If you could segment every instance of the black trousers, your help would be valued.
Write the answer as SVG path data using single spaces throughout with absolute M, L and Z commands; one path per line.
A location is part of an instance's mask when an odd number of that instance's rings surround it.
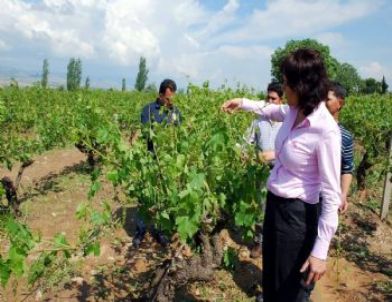
M 262 281 L 264 302 L 301 302 L 308 301 L 310 294 L 315 284 L 307 286 L 304 283 L 306 277 L 306 273 L 300 273 L 300 268 L 309 256 L 314 244 L 317 235 L 317 231 L 319 212 L 319 206 L 306 203 L 299 199 L 290 199 L 279 197 L 268 191 L 263 230 L 263 276 Z

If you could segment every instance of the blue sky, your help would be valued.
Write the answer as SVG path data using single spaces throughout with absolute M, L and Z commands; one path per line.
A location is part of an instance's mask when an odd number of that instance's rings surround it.
M 392 30 L 392 1 L 384 0 L 313 0 L 273 0 L 267 1 L 245 0 L 218 0 L 212 1 L 176 0 L 0 0 L 0 82 L 8 81 L 12 76 L 27 84 L 40 78 L 43 58 L 48 58 L 50 65 L 50 84 L 55 85 L 65 84 L 66 65 L 70 57 L 80 57 L 83 62 L 83 75 L 90 77 L 92 86 L 121 88 L 121 78 L 126 78 L 128 87 L 133 87 L 140 55 L 145 56 L 150 70 L 149 81 L 158 84 L 163 78 L 172 77 L 183 87 L 189 82 L 200 83 L 208 79 L 215 88 L 225 82 L 232 86 L 238 82 L 263 90 L 270 79 L 270 59 L 273 51 L 291 39 L 313 38 L 329 46 L 333 56 L 342 62 L 347 62 L 355 66 L 362 77 L 373 77 L 380 79 L 384 75 L 392 88 L 392 41 L 390 37 Z

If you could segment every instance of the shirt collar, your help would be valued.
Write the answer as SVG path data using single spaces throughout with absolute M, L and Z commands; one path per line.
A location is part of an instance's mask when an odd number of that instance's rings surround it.
M 155 107 L 156 109 L 160 109 L 161 107 L 162 105 L 163 107 L 163 101 L 159 98 L 157 98 L 155 102 Z
M 326 106 L 324 101 L 322 101 L 318 106 L 318 107 L 313 110 L 313 112 L 306 117 L 305 120 L 307 120 L 309 125 L 312 126 L 313 126 L 318 123 L 317 122 L 319 119 L 320 114 L 321 114 L 326 110 L 327 110 Z

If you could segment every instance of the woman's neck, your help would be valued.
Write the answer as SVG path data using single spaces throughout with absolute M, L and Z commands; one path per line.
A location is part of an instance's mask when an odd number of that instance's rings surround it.
M 299 109 L 298 108 L 297 116 L 295 121 L 293 127 L 295 127 L 301 123 L 303 122 L 303 119 L 304 121 L 306 117 L 304 113 L 303 114 L 303 110 Z

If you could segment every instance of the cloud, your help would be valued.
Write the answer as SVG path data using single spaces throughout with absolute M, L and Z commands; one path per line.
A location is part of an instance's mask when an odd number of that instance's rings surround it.
M 64 14 L 63 8 L 65 4 L 71 7 L 72 3 L 67 1 L 60 1 L 48 0 L 41 5 L 43 6 L 38 6 L 20 1 L 14 1 L 0 0 L 0 5 L 2 9 L 0 12 L 0 32 L 7 33 L 12 32 L 28 42 L 38 42 L 45 46 L 49 46 L 50 50 L 57 54 L 67 56 L 72 56 L 91 57 L 94 53 L 94 47 L 87 37 L 84 30 L 83 13 L 75 13 L 71 15 Z
M 383 2 L 379 0 L 371 1 L 331 1 L 317 0 L 313 1 L 305 0 L 277 0 L 273 1 L 267 1 L 266 9 L 258 9 L 254 10 L 250 17 L 245 19 L 243 23 L 236 29 L 219 38 L 219 42 L 227 39 L 238 42 L 243 41 L 261 41 L 274 38 L 298 36 L 302 36 L 324 31 L 332 27 L 335 27 L 370 14 L 378 9 Z
M 346 46 L 347 45 L 347 41 L 345 37 L 340 33 L 334 32 L 326 32 L 315 35 L 316 40 L 320 41 L 319 42 L 329 46 L 331 48 L 341 48 Z
M 335 27 L 366 16 L 379 9 L 381 0 L 367 1 L 279 0 L 267 1 L 265 7 L 244 13 L 239 0 L 228 0 L 218 9 L 211 9 L 209 1 L 193 0 L 48 0 L 36 1 L 0 0 L 0 49 L 5 52 L 9 49 L 22 45 L 29 50 L 26 55 L 40 54 L 44 57 L 66 59 L 72 56 L 80 56 L 84 61 L 115 69 L 136 68 L 140 56 L 146 56 L 151 75 L 154 80 L 169 76 L 180 79 L 184 82 L 209 80 L 219 85 L 226 79 L 233 81 L 239 81 L 263 88 L 269 79 L 270 71 L 270 58 L 273 48 L 267 46 L 269 41 L 276 39 L 286 39 L 309 35 L 315 36 L 319 41 L 337 48 L 344 46 L 345 38 L 338 32 L 334 31 Z M 9 50 L 9 56 L 14 55 Z
M 266 83 L 270 80 L 270 59 L 273 49 L 268 47 L 258 46 L 249 47 L 225 45 L 214 50 L 201 52 L 189 53 L 174 57 L 170 59 L 161 59 L 158 66 L 158 73 L 163 74 L 170 72 L 176 74 L 180 79 L 198 83 L 208 80 L 215 86 L 227 81 L 231 84 L 237 84 L 238 82 L 245 83 L 254 87 L 264 87 Z
M 359 68 L 360 74 L 365 78 L 370 78 L 368 77 L 374 78 L 377 80 L 381 80 L 384 75 L 387 79 L 392 79 L 392 70 L 386 66 L 384 66 L 378 62 L 374 61 L 376 62 L 371 62 Z

